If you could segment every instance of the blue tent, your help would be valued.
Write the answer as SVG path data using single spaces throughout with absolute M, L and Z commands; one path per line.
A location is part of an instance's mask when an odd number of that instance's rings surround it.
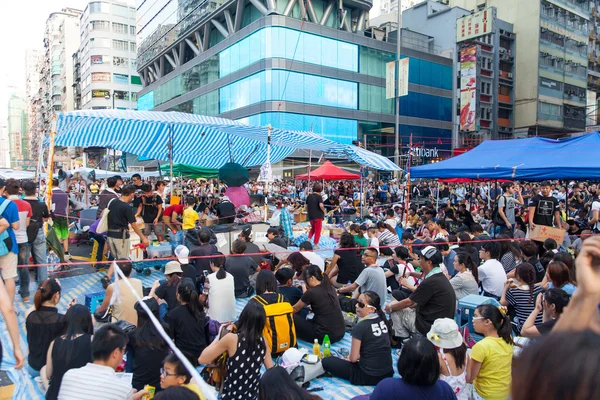
M 489 179 L 533 180 L 556 179 L 585 179 L 600 178 L 600 132 L 594 132 L 589 134 L 568 139 L 560 140 L 541 138 L 534 138 L 507 140 L 491 140 L 485 141 L 470 151 L 444 161 L 417 167 L 411 168 L 411 178 L 456 178 Z

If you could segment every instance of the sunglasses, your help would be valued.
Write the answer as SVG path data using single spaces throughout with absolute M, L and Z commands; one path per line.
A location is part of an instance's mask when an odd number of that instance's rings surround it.
M 374 306 L 363 303 L 365 302 L 359 301 L 358 300 L 357 304 L 359 308 L 372 307 L 374 308 Z

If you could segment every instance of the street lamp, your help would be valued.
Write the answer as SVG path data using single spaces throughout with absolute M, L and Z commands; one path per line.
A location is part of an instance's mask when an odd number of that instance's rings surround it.
M 112 110 L 113 109 L 115 109 L 115 93 L 113 89 L 111 96 L 110 92 L 109 92 L 103 97 L 107 100 L 110 100 L 112 96 Z
M 115 108 L 115 92 L 113 89 L 112 94 L 112 96 L 111 95 L 109 91 L 104 97 L 106 100 L 110 100 L 111 98 L 112 97 L 112 109 L 114 110 Z M 113 170 L 116 171 L 116 151 L 117 150 L 113 149 Z M 107 164 L 107 169 L 109 168 Z M 108 152 L 110 151 L 107 148 Z

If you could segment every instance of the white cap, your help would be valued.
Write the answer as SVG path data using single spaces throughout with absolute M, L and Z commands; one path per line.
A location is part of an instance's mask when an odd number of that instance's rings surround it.
M 189 264 L 189 255 L 190 251 L 187 247 L 183 245 L 180 245 L 176 247 L 174 252 L 176 257 L 178 258 L 179 263 L 184 264 Z

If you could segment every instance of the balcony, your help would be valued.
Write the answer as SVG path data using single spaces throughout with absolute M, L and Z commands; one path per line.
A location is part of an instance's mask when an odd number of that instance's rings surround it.
M 499 77 L 502 79 L 508 80 L 512 81 L 514 76 L 513 73 L 505 71 L 500 71 Z
M 498 101 L 504 103 L 511 103 L 511 99 L 510 95 L 498 95 Z

